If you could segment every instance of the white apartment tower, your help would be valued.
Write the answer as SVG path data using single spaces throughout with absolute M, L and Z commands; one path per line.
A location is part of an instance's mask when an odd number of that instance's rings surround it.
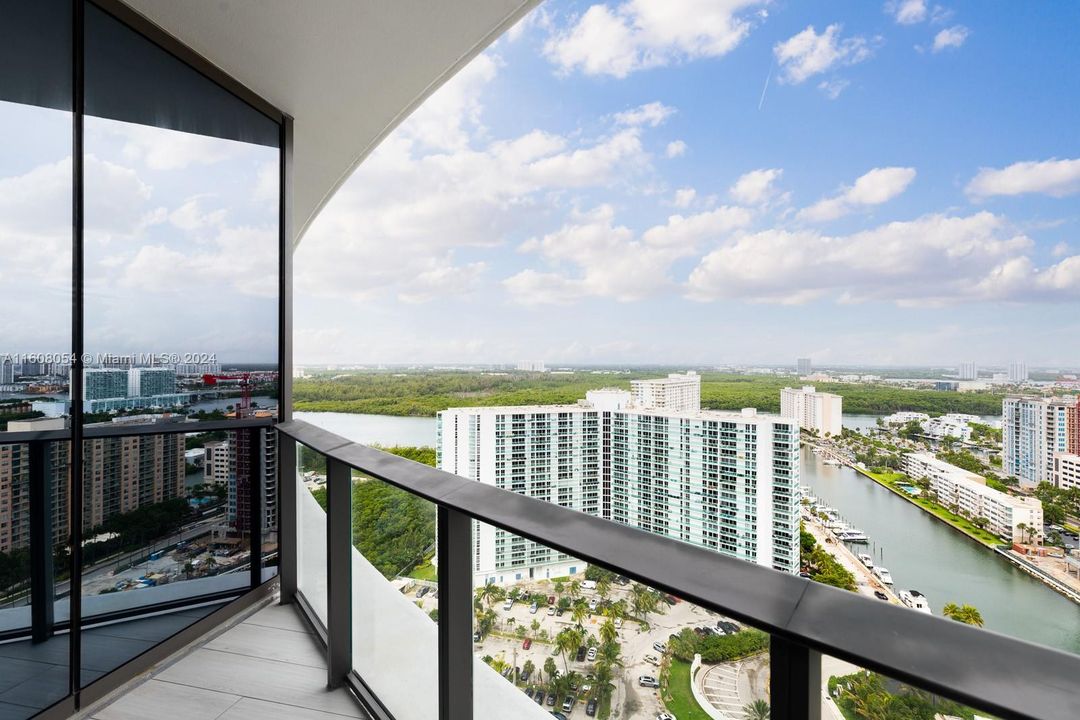
M 1017 384 L 1027 382 L 1029 375 L 1026 362 L 1022 361 L 1016 361 L 1009 364 L 1008 369 L 1008 379 L 1010 383 Z
M 460 408 L 438 413 L 437 466 L 464 477 L 787 572 L 799 570 L 799 442 L 797 421 L 759 415 L 752 408 L 739 413 L 643 407 L 625 390 L 593 391 L 576 405 Z M 585 563 L 487 524 L 474 523 L 474 581 L 478 584 L 556 577 L 584 570 Z
M 1077 416 L 1077 397 L 1056 398 L 1023 397 L 1015 396 L 1004 398 L 1002 408 L 1002 451 L 1003 471 L 1012 477 L 1016 477 L 1022 487 L 1031 488 L 1042 482 L 1054 482 L 1054 459 L 1056 454 L 1069 452 L 1070 432 L 1076 433 L 1071 426 Z
M 701 377 L 693 370 L 683 374 L 673 373 L 662 379 L 631 380 L 631 391 L 634 404 L 639 407 L 691 412 L 696 412 L 700 410 Z
M 958 375 L 960 380 L 978 380 L 978 370 L 976 362 L 960 362 Z
M 782 388 L 781 393 L 781 417 L 796 419 L 802 428 L 815 430 L 821 435 L 840 436 L 842 428 L 842 397 L 836 394 L 817 392 L 814 386 L 804 386 L 800 388 Z

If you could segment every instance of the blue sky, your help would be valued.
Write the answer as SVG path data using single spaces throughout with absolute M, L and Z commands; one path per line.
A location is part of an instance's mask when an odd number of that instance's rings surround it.
M 364 163 L 302 243 L 298 255 L 298 362 L 502 362 L 535 358 L 552 364 L 589 362 L 768 363 L 809 355 L 818 363 L 951 364 L 970 358 L 986 365 L 1021 359 L 1037 365 L 1079 366 L 1080 236 L 1080 87 L 1074 38 L 1080 7 L 1072 3 L 1009 4 L 905 2 L 760 2 L 750 1 L 547 2 L 442 89 Z
M 1023 358 L 1032 366 L 1080 366 L 1080 87 L 1075 40 L 1080 4 L 888 1 L 648 0 L 598 3 L 550 1 L 535 11 L 438 91 L 366 160 L 312 226 L 296 253 L 296 361 L 303 363 L 443 363 L 545 361 L 551 365 L 593 363 L 785 363 L 809 355 L 818 364 L 999 364 Z M 224 360 L 272 360 L 276 307 L 273 294 L 274 161 L 269 149 L 92 119 L 87 124 L 88 349 L 116 352 L 215 352 Z M 0 315 L 0 352 L 62 350 L 67 345 L 70 116 L 54 111 L 0 104 L 0 131 L 19 140 L 0 155 L 1 298 L 10 311 Z

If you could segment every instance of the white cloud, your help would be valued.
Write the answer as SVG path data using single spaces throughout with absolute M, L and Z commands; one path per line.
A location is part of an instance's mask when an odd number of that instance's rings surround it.
M 563 72 L 579 70 L 589 75 L 607 75 L 622 78 L 635 71 L 700 58 L 723 56 L 735 48 L 749 33 L 756 19 L 749 9 L 765 4 L 766 0 L 667 0 L 661 3 L 650 0 L 629 0 L 616 6 L 612 4 L 594 4 L 572 22 L 570 26 L 550 37 L 544 48 L 544 55 Z M 765 16 L 757 15 L 757 21 L 763 21 Z
M 772 169 L 758 169 L 742 175 L 730 189 L 729 194 L 736 202 L 746 205 L 760 205 L 769 201 L 778 194 L 774 184 L 782 176 L 783 170 L 778 168 Z
M 464 78 L 458 76 L 431 97 L 439 107 L 453 108 L 448 117 L 412 117 L 374 151 L 317 219 L 299 247 L 295 267 L 297 292 L 324 298 L 365 299 L 390 295 L 413 303 L 466 291 L 486 278 L 480 265 L 455 262 L 454 253 L 466 248 L 493 248 L 505 243 L 517 233 L 537 233 L 552 213 L 561 212 L 569 191 L 600 187 L 607 189 L 631 186 L 650 171 L 650 156 L 643 146 L 643 134 L 672 110 L 656 102 L 627 112 L 620 125 L 613 115 L 609 134 L 584 139 L 576 133 L 562 135 L 536 130 L 508 139 L 488 139 L 482 129 L 482 93 L 499 68 L 491 62 L 483 72 Z M 443 92 L 452 95 L 452 102 L 438 99 Z
M 819 83 L 817 87 L 831 100 L 836 100 L 851 83 L 845 79 L 835 78 L 830 80 L 824 80 Z
M 86 130 L 88 137 L 98 132 L 122 138 L 124 142 L 121 153 L 125 161 L 141 163 L 151 170 L 181 170 L 198 165 L 213 165 L 247 153 L 250 147 L 245 143 L 189 133 L 96 118 L 88 118 Z M 167 141 L 162 140 L 167 132 Z
M 497 75 L 497 59 L 489 54 L 481 54 L 468 63 L 455 77 L 427 99 L 409 118 L 404 129 L 404 134 L 426 148 L 438 150 L 461 150 L 467 147 L 471 133 L 480 129 L 480 117 L 482 109 L 480 95 L 483 89 Z
M 1063 300 L 1080 296 L 1080 256 L 1073 256 L 1043 270 L 1036 269 L 1026 254 L 1035 246 L 1031 238 L 1015 233 L 1003 219 L 985 211 L 964 218 L 933 214 L 910 221 L 890 223 L 847 236 L 829 236 L 813 231 L 770 230 L 740 236 L 706 255 L 691 274 L 687 286 L 689 298 L 706 301 L 733 297 L 754 302 L 798 304 L 828 296 L 840 302 L 888 301 L 903 305 L 928 305 L 967 301 Z
M 665 156 L 668 158 L 674 158 L 684 155 L 687 149 L 687 144 L 681 140 L 676 140 L 668 143 L 665 149 Z
M 793 84 L 798 84 L 813 76 L 827 71 L 835 67 L 852 65 L 863 61 L 871 57 L 872 51 L 869 44 L 865 38 L 858 36 L 841 39 L 839 35 L 842 28 L 841 24 L 830 24 L 821 35 L 817 33 L 812 25 L 785 41 L 778 43 L 774 46 L 774 55 L 781 68 L 781 80 Z
M 673 261 L 694 255 L 702 242 L 722 237 L 734 230 L 746 226 L 751 220 L 750 212 L 742 208 L 724 207 L 691 216 L 671 215 L 665 224 L 652 227 L 638 237 L 627 227 L 615 224 L 615 210 L 609 205 L 602 205 L 588 212 L 575 214 L 569 223 L 556 231 L 523 243 L 519 250 L 524 253 L 537 253 L 554 267 L 553 273 L 527 269 L 503 281 L 504 286 L 516 301 L 523 304 L 568 303 L 583 297 L 602 297 L 624 302 L 643 299 L 675 285 L 669 274 Z
M 1003 195 L 1010 196 L 1031 193 L 1040 193 L 1056 197 L 1062 197 L 1080 192 L 1080 158 L 1074 159 L 1018 162 L 1001 169 L 982 168 L 966 187 L 966 191 L 969 196 L 980 198 Z
M 1053 257 L 1064 257 L 1070 253 L 1071 249 L 1068 243 L 1061 241 L 1053 246 L 1052 253 Z
M 970 34 L 969 29 L 962 25 L 958 25 L 941 30 L 935 35 L 932 47 L 933 52 L 937 53 L 950 48 L 958 48 L 963 45 Z
M 858 178 L 852 186 L 842 188 L 836 196 L 824 199 L 798 212 L 798 219 L 813 222 L 822 222 L 832 220 L 847 214 L 861 206 L 870 206 L 882 204 L 903 193 L 916 176 L 915 168 L 896 167 L 874 168 Z
M 696 196 L 696 190 L 690 186 L 686 188 L 681 188 L 676 191 L 673 201 L 673 203 L 676 207 L 685 208 L 692 204 Z
M 926 20 L 928 13 L 928 8 L 925 0 L 891 0 L 885 4 L 885 11 L 892 16 L 897 23 L 902 24 L 916 24 Z
M 627 111 L 617 113 L 613 116 L 617 124 L 631 127 L 644 126 L 656 127 L 663 123 L 666 119 L 676 112 L 675 108 L 667 106 L 660 102 L 652 102 Z

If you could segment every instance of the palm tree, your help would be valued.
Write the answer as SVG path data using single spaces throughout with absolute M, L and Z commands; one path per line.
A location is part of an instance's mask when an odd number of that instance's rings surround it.
M 583 621 L 589 614 L 587 607 L 584 603 L 579 603 L 573 608 L 572 619 L 578 628 L 583 628 Z
M 943 615 L 953 620 L 978 627 L 985 625 L 981 614 L 977 608 L 971 605 L 965 604 L 959 606 L 954 603 L 947 603 L 943 609 Z
M 530 626 L 534 636 L 537 634 L 541 627 L 540 623 L 538 619 L 533 619 Z
M 594 683 L 597 693 L 598 699 L 602 699 L 610 694 L 613 689 L 612 682 L 614 678 L 614 674 L 611 666 L 603 662 L 598 661 L 594 666 Z
M 557 580 L 554 584 L 554 591 L 556 595 L 561 595 L 564 591 L 565 586 L 563 580 Z
M 476 591 L 476 596 L 478 600 L 486 601 L 489 608 L 498 600 L 502 600 L 505 596 L 505 590 L 501 587 L 492 583 L 488 583 Z
M 535 669 L 535 665 L 532 660 L 526 660 L 522 666 L 523 674 L 532 675 Z
M 571 581 L 567 590 L 568 595 L 570 596 L 571 600 L 576 600 L 581 594 L 581 583 L 577 580 Z
M 770 720 L 770 706 L 768 702 L 762 699 L 758 699 L 743 706 L 743 714 L 746 720 Z
M 558 674 L 557 666 L 553 658 L 549 656 L 545 661 L 543 670 L 548 679 L 549 683 L 553 682 Z
M 608 642 L 599 647 L 597 662 L 605 664 L 610 668 L 623 666 L 623 661 L 621 657 L 621 650 L 618 642 Z
M 562 654 L 564 662 L 564 670 L 569 672 L 567 655 L 572 652 L 575 653 L 581 642 L 581 635 L 579 630 L 568 628 L 560 632 L 556 637 L 555 641 L 556 649 Z
M 602 623 L 599 629 L 599 635 L 602 642 L 605 643 L 613 642 L 617 637 L 617 629 L 616 629 L 613 621 L 609 618 Z
M 596 586 L 595 590 L 601 601 L 605 600 L 610 592 L 612 582 L 610 577 L 606 574 L 605 574 L 596 581 Z

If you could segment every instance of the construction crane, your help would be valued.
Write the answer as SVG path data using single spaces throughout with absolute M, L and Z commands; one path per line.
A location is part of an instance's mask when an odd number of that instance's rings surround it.
M 236 407 L 236 415 L 237 419 L 246 417 L 250 414 L 251 404 L 252 388 L 253 384 L 250 373 L 245 372 L 234 374 L 204 374 L 202 377 L 204 384 L 213 387 L 218 385 L 219 381 L 237 381 L 241 394 L 240 402 Z
M 232 527 L 243 536 L 247 536 L 251 532 L 250 511 L 250 500 L 253 487 L 252 479 L 251 436 L 259 430 L 252 428 L 235 432 L 235 457 L 236 461 L 235 502 L 236 513 L 232 520 Z M 202 379 L 207 386 L 216 387 L 220 381 L 237 382 L 241 393 L 240 402 L 235 407 L 235 418 L 242 419 L 249 415 L 251 410 L 252 378 L 250 372 L 231 374 L 203 374 Z M 258 548 L 251 551 L 258 552 Z

